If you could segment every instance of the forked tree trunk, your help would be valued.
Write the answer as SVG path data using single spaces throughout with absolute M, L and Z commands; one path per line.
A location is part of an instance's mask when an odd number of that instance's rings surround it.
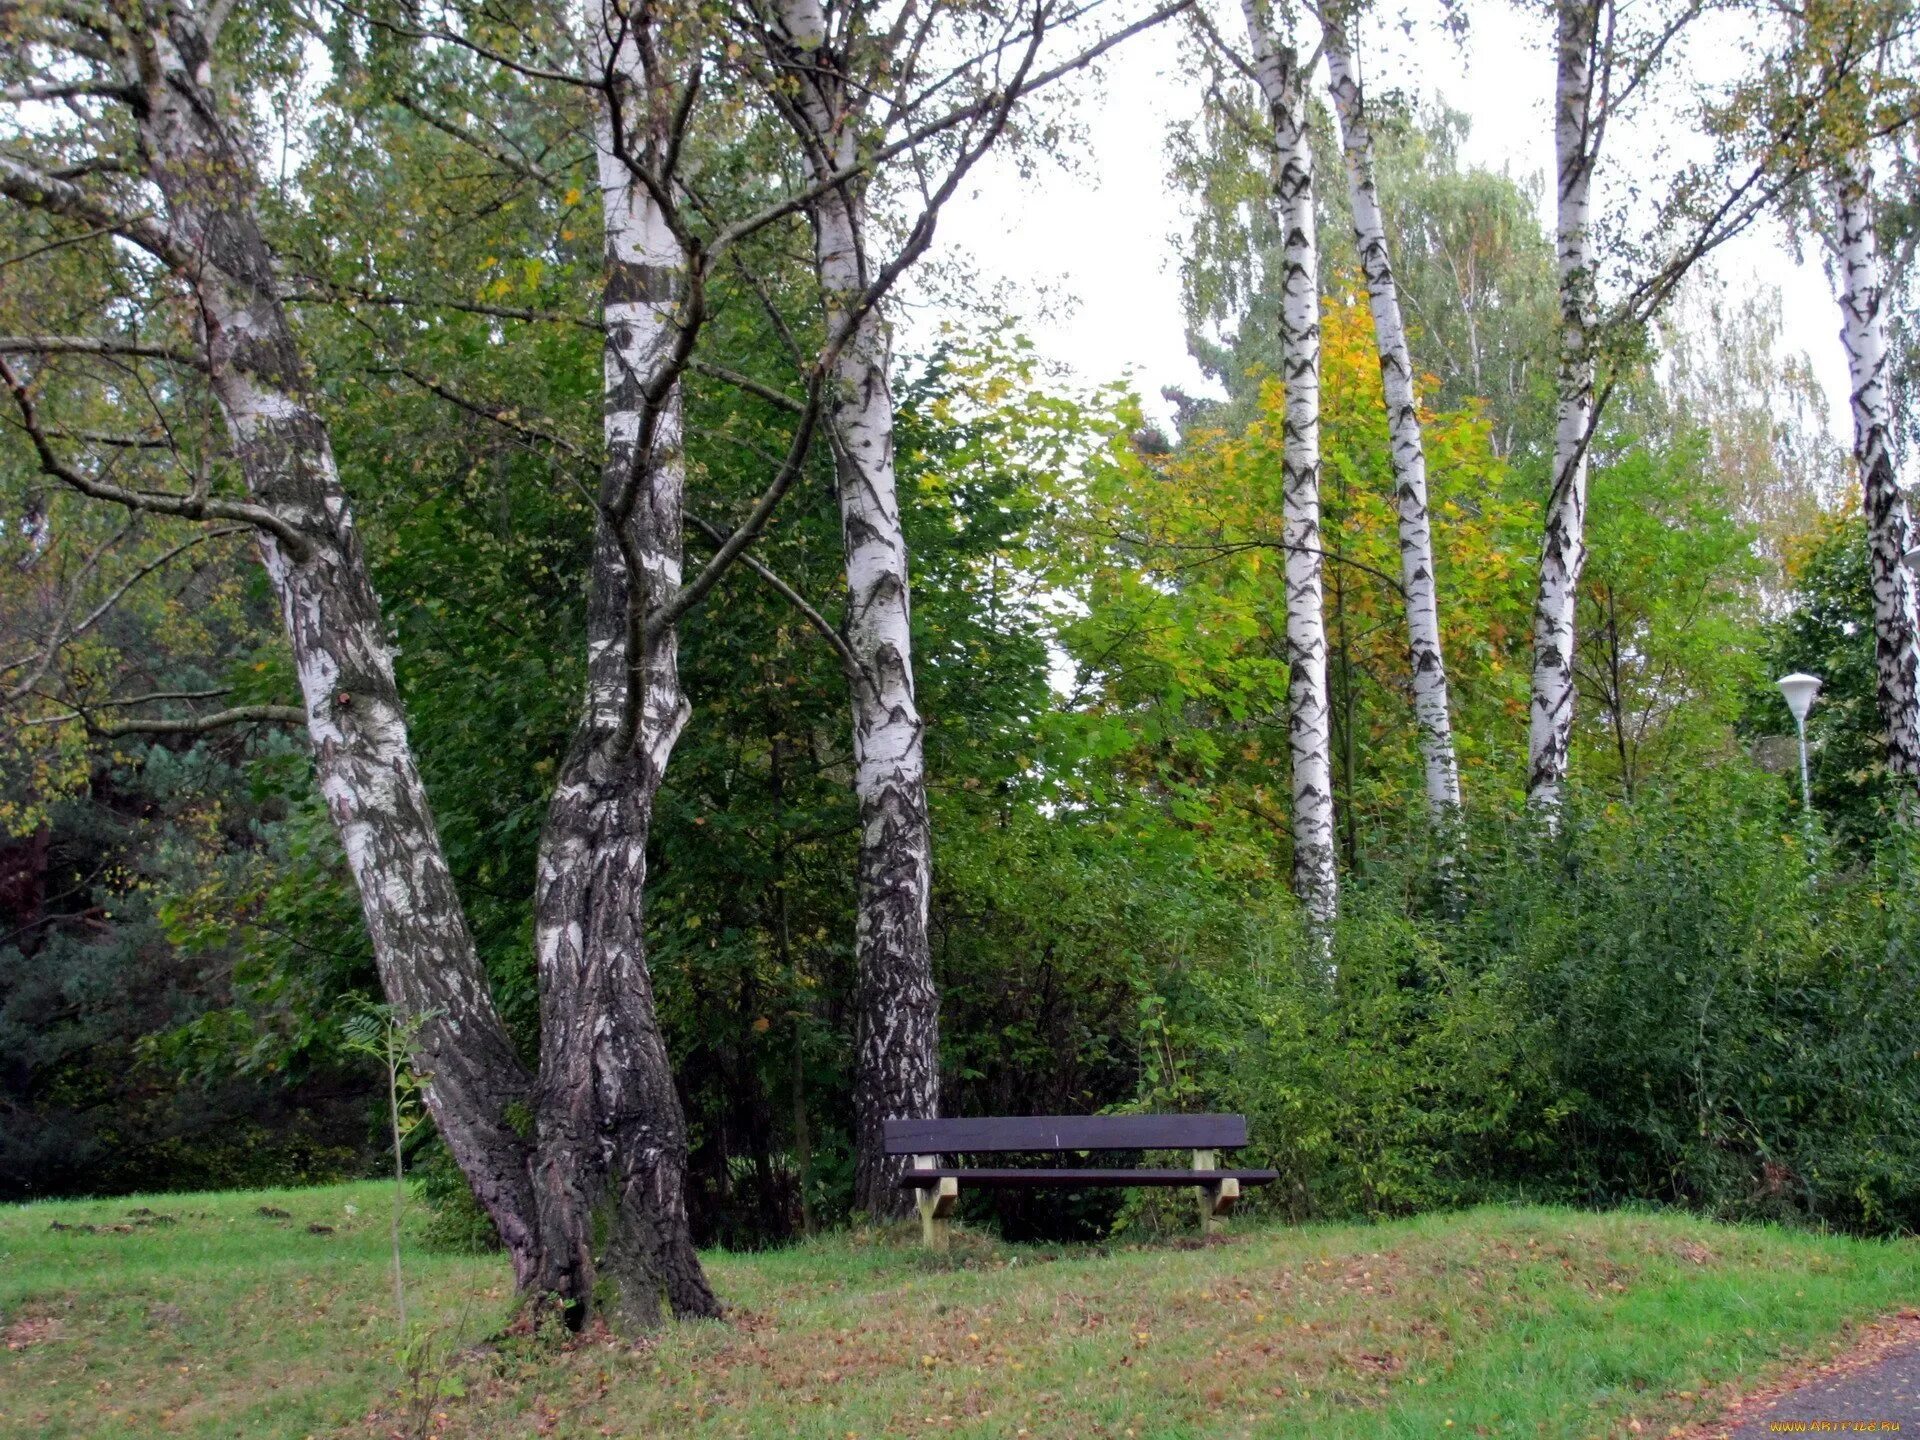
M 1422 431 L 1411 359 L 1376 186 L 1373 141 L 1358 73 L 1339 23 L 1327 25 L 1325 47 L 1347 168 L 1356 248 L 1367 281 L 1390 434 L 1414 711 L 1420 734 L 1429 814 L 1443 829 L 1456 816 L 1461 796 L 1437 603 L 1437 587 Z
M 531 1096 L 530 1079 L 497 1013 L 461 908 L 408 739 L 382 617 L 322 420 L 314 408 L 303 360 L 278 298 L 270 257 L 255 220 L 249 159 L 219 118 L 207 42 L 192 17 L 175 9 L 147 39 L 142 90 L 135 111 L 146 170 L 163 197 L 166 226 L 198 264 L 184 276 L 196 298 L 213 386 L 252 496 L 297 530 L 301 544 L 262 534 L 260 554 L 281 608 L 305 703 L 320 792 L 338 832 L 358 891 L 384 993 L 401 1013 L 421 1021 L 415 1062 L 427 1079 L 426 1104 L 479 1201 L 497 1226 L 522 1288 L 540 1285 L 544 1271 L 528 1170 L 528 1147 L 512 1118 Z
M 635 18 L 591 5 L 587 17 L 591 53 L 619 103 L 603 102 L 595 133 L 606 245 L 603 466 L 588 604 L 588 681 L 583 716 L 560 772 L 543 833 L 535 900 L 535 933 L 542 1015 L 539 1193 L 545 1235 L 575 1318 L 589 1305 L 597 1268 L 615 1283 L 620 1318 L 635 1326 L 656 1322 L 663 1299 L 677 1316 L 715 1316 L 719 1309 L 693 1248 L 685 1206 L 686 1126 L 654 1004 L 644 936 L 646 849 L 655 797 L 689 710 L 678 680 L 675 629 L 646 644 L 633 620 L 681 584 L 684 472 L 679 385 L 670 374 L 686 257 L 664 216 L 622 157 L 657 162 L 649 117 L 654 106 Z M 629 724 L 629 691 L 639 685 L 637 721 Z M 605 1255 L 591 1254 L 597 1229 L 605 1235 Z M 635 643 L 646 647 L 638 665 L 629 664 Z
M 1591 180 L 1601 132 L 1593 101 L 1600 0 L 1557 0 L 1556 146 L 1560 330 L 1554 470 L 1546 505 L 1533 628 L 1534 653 L 1529 724 L 1529 804 L 1551 822 L 1563 799 L 1575 702 L 1575 630 L 1578 588 L 1586 557 L 1585 530 L 1590 449 L 1595 415 L 1595 281 L 1590 231 Z
M 848 590 L 845 635 L 860 670 L 851 697 L 859 821 L 855 1109 L 856 1143 L 855 1206 L 881 1218 L 906 1214 L 912 1199 L 897 1183 L 907 1160 L 884 1154 L 882 1128 L 888 1118 L 929 1118 L 939 1113 L 938 1006 L 926 933 L 932 864 L 923 754 L 923 727 L 914 696 L 907 553 L 896 485 L 889 326 L 876 307 L 863 314 L 837 357 L 827 425 L 835 459 Z M 845 167 L 854 160 L 859 101 L 827 49 L 825 20 L 815 0 L 788 0 L 780 14 L 799 87 L 798 111 L 816 169 Z M 813 206 L 817 269 L 831 332 L 847 324 L 872 278 L 866 247 L 871 243 L 863 184 L 849 183 L 827 193 Z
M 1896 781 L 1896 812 L 1904 825 L 1920 824 L 1920 624 L 1916 620 L 1916 582 L 1903 557 L 1917 543 L 1908 501 L 1898 482 L 1891 448 L 1892 402 L 1889 386 L 1884 277 L 1872 216 L 1870 159 L 1861 152 L 1846 156 L 1830 186 L 1836 218 L 1841 282 L 1842 337 L 1850 373 L 1855 457 L 1859 467 L 1869 539 L 1878 700 L 1886 730 L 1887 764 Z
M 1331 933 L 1338 907 L 1327 646 L 1324 616 L 1323 540 L 1320 524 L 1320 332 L 1312 153 L 1308 128 L 1307 80 L 1295 49 L 1279 43 L 1258 0 L 1243 0 L 1257 78 L 1266 100 L 1281 159 L 1277 195 L 1284 235 L 1281 329 L 1285 411 L 1283 467 L 1283 543 L 1285 550 L 1293 857 L 1292 881 L 1324 955 L 1330 955 Z

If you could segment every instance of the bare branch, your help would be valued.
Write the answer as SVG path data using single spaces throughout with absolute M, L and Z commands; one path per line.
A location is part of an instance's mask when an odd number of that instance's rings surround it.
M 309 539 L 277 512 L 257 504 L 209 496 L 135 490 L 91 478 L 61 460 L 39 422 L 36 407 L 27 385 L 5 361 L 0 359 L 0 380 L 12 393 L 20 413 L 19 423 L 33 444 L 43 472 L 80 493 L 132 509 L 194 520 L 230 520 L 271 532 L 297 561 L 312 553 Z
M 281 298 L 287 304 L 342 304 L 389 308 L 439 309 L 526 322 L 567 324 L 598 332 L 604 329 L 601 319 L 564 312 L 502 306 L 451 298 L 407 296 L 337 284 L 321 277 L 309 276 L 304 278 L 319 288 L 313 291 L 285 293 Z
M 721 542 L 707 564 L 647 618 L 643 635 L 650 645 L 698 603 L 732 564 L 760 534 L 778 503 L 802 471 L 821 415 L 824 384 L 831 362 L 830 358 L 814 369 L 799 423 L 778 471 L 753 507 L 745 521 Z M 835 355 L 850 331 L 845 331 L 828 349 Z
M 91 735 L 107 738 L 138 734 L 169 735 L 201 734 L 235 725 L 251 723 L 307 724 L 308 716 L 303 708 L 284 705 L 242 705 L 199 717 L 114 720 L 95 720 L 89 710 L 77 709 L 63 715 L 31 719 L 22 723 L 32 726 L 81 722 Z
M 127 103 L 136 96 L 132 88 L 115 82 L 88 80 L 68 82 L 0 87 L 0 103 L 16 104 L 52 102 L 80 98 L 113 98 Z
M 454 122 L 432 111 L 403 90 L 390 97 L 395 105 L 480 155 L 526 180 L 547 189 L 557 188 L 556 178 L 506 149 L 491 144 Z
M 859 685 L 866 682 L 866 677 L 857 657 L 840 632 L 798 591 L 752 554 L 741 554 L 741 562 L 793 607 L 836 653 L 849 684 Z M 689 514 L 686 519 L 717 548 L 723 546 L 729 537 L 725 531 L 698 516 Z
M 957 126 L 1007 108 L 1012 103 L 1064 77 L 1085 68 L 1115 46 L 1189 8 L 1195 0 L 1174 0 L 1046 71 L 1020 78 L 1004 92 L 991 92 L 913 129 L 901 138 L 819 178 L 814 183 L 721 231 L 707 246 L 709 263 L 719 253 L 780 219 L 802 210 L 824 195 L 891 159 Z
M 120 708 L 167 701 L 193 701 L 219 698 L 232 693 L 232 686 L 224 686 L 205 690 L 189 691 L 153 692 L 141 695 L 90 702 L 88 709 Z
M 587 457 L 580 447 L 566 437 L 522 420 L 515 408 L 478 400 L 454 390 L 443 382 L 405 366 L 373 368 L 369 373 L 382 375 L 397 374 L 465 411 L 522 437 L 558 448 L 577 461 Z
M 210 367 L 204 357 L 170 347 L 137 341 L 85 336 L 34 335 L 30 336 L 0 336 L 0 355 L 19 354 L 37 354 L 50 355 L 73 354 L 158 359 L 206 372 Z
M 803 412 L 804 403 L 780 390 L 738 372 L 711 362 L 695 359 L 690 368 L 755 396 L 777 407 L 797 415 Z

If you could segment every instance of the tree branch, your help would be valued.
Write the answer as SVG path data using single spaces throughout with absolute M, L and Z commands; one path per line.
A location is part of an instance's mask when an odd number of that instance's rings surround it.
M 306 711 L 300 707 L 280 705 L 249 705 L 234 707 L 201 717 L 137 719 L 118 721 L 100 721 L 93 718 L 90 710 L 76 709 L 65 715 L 32 719 L 24 722 L 28 727 L 80 721 L 91 735 L 107 738 L 137 734 L 172 735 L 199 734 L 234 725 L 249 723 L 276 723 L 306 725 L 308 718 Z
M 61 355 L 72 354 L 157 359 L 205 372 L 210 368 L 205 358 L 171 347 L 136 341 L 84 336 L 32 335 L 28 336 L 0 336 L 0 355 L 19 354 Z
M 0 194 L 34 208 L 50 211 L 122 236 L 189 277 L 199 271 L 200 258 L 194 251 L 180 243 L 166 227 L 156 222 L 150 214 L 125 211 L 101 198 L 83 191 L 79 186 L 0 153 Z
M 689 367 L 697 372 L 735 387 L 796 415 L 803 412 L 805 403 L 779 390 L 738 372 L 711 362 L 695 359 Z
M 749 554 L 741 554 L 741 561 L 804 617 L 810 626 L 820 634 L 838 656 L 843 673 L 851 684 L 857 686 L 869 680 L 853 650 L 839 631 L 797 590 L 757 558 Z M 729 534 L 701 517 L 689 514 L 687 518 L 717 549 L 726 543 Z
M 279 513 L 259 504 L 205 496 L 134 490 L 88 477 L 60 460 L 40 423 L 28 386 L 4 360 L 0 358 L 0 381 L 11 391 L 20 412 L 20 423 L 33 445 L 43 472 L 82 494 L 139 511 L 171 515 L 190 520 L 230 520 L 252 526 L 274 535 L 297 562 L 311 554 L 311 541 Z

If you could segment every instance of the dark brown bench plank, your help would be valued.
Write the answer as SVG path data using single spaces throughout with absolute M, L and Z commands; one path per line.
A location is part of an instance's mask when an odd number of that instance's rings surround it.
M 951 1154 L 1048 1151 L 1190 1149 L 1232 1149 L 1247 1144 L 1247 1124 L 1243 1115 L 1140 1115 L 997 1117 L 888 1120 L 884 1122 L 884 1149 L 887 1154 Z
M 908 1170 L 898 1183 L 902 1187 L 924 1187 L 941 1178 L 953 1178 L 971 1186 L 1038 1188 L 1054 1186 L 1183 1186 L 1215 1184 L 1224 1179 L 1234 1179 L 1247 1186 L 1277 1181 L 1277 1170 L 1174 1170 L 1107 1168 L 1055 1169 L 987 1169 L 943 1168 L 931 1170 Z

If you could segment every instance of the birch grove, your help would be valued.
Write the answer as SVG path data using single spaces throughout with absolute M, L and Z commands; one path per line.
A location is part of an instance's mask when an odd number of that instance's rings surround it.
M 602 430 L 586 587 L 586 688 L 575 733 L 555 781 L 540 842 L 532 912 L 540 1007 L 540 1071 L 530 1076 L 494 1006 L 410 748 L 382 616 L 258 216 L 259 156 L 215 54 L 226 7 L 114 17 L 105 39 L 57 7 L 29 20 L 33 42 L 88 79 L 6 92 L 15 105 L 62 97 L 80 102 L 79 133 L 46 139 L 47 163 L 0 156 L 0 194 L 77 231 L 73 244 L 116 235 L 144 251 L 178 299 L 138 318 L 154 334 L 190 313 L 190 345 L 106 335 L 8 337 L 3 377 L 39 470 L 83 496 L 139 511 L 255 529 L 295 657 L 318 776 L 362 902 L 383 987 L 401 1017 L 419 1023 L 417 1057 L 435 1123 L 511 1255 L 519 1291 L 582 1325 L 606 1279 L 618 1320 L 719 1313 L 693 1248 L 684 1193 L 689 1136 L 647 970 L 644 902 L 654 802 L 691 708 L 678 679 L 679 626 L 763 532 L 802 472 L 824 423 L 846 479 L 850 624 L 862 761 L 861 941 L 881 1022 L 861 1026 L 872 1113 L 930 1113 L 936 1102 L 934 1003 L 926 959 L 927 831 L 918 717 L 913 711 L 904 550 L 893 478 L 885 294 L 930 245 L 937 212 L 1003 131 L 1017 101 L 1173 13 L 1163 8 L 1035 69 L 1051 29 L 1046 11 L 1007 11 L 958 99 L 939 86 L 896 107 L 901 131 L 879 155 L 839 114 L 815 114 L 826 148 L 801 149 L 798 191 L 746 195 L 737 214 L 721 215 L 686 179 L 710 55 L 728 56 L 707 15 L 606 2 L 564 27 L 491 28 L 477 41 L 458 6 L 374 18 L 380 32 L 414 46 L 462 51 L 522 83 L 586 102 L 604 239 Z M 791 412 L 789 442 L 704 567 L 683 576 L 686 477 L 682 379 L 697 358 L 718 266 L 752 270 L 739 248 L 811 209 L 821 223 L 817 278 L 828 310 L 819 350 L 797 357 L 798 396 L 703 362 Z M 58 362 L 74 355 L 174 366 L 184 384 L 145 392 L 159 416 L 201 376 L 219 403 L 249 500 L 226 498 L 176 444 L 157 448 L 192 479 L 189 489 L 118 485 L 82 436 L 42 423 L 42 392 L 72 380 Z M 865 252 L 862 176 L 878 162 L 939 149 L 938 176 L 908 212 L 905 243 L 882 265 Z M 553 178 L 409 96 L 408 109 L 519 179 L 550 186 Z M 525 311 L 359 289 L 355 301 L 426 313 L 442 305 L 537 324 Z M 509 426 L 514 414 L 432 383 L 469 413 Z M 124 155 L 115 106 L 135 117 L 138 148 Z M 551 432 L 528 430 L 564 458 L 587 452 Z M 226 720 L 278 719 L 285 707 L 241 706 Z M 120 175 L 136 175 L 163 201 L 155 213 Z M 810 616 L 805 599 L 749 558 Z
M 218 1033 L 168 1034 L 181 1070 L 258 1019 L 257 1068 L 276 1036 L 317 1074 L 329 1002 L 383 992 L 439 1138 L 503 1245 L 526 1318 L 633 1328 L 724 1315 L 698 1247 L 775 1240 L 852 1213 L 888 1222 L 913 1208 L 882 1133 L 892 1119 L 1125 1105 L 1188 1089 L 1182 1053 L 1216 1040 L 1165 978 L 1196 957 L 1265 986 L 1262 945 L 1303 926 L 1312 969 L 1334 1006 L 1403 962 L 1364 927 L 1400 903 L 1425 965 L 1478 925 L 1463 873 L 1545 906 L 1526 848 L 1544 834 L 1638 865 L 1657 805 L 1745 807 L 1766 837 L 1781 796 L 1762 775 L 1701 800 L 1663 774 L 1746 761 L 1759 656 L 1831 665 L 1821 744 L 1867 707 L 1866 628 L 1883 731 L 1855 743 L 1824 844 L 1794 849 L 1792 885 L 1884 835 L 1888 773 L 1902 824 L 1920 819 L 1920 534 L 1898 468 L 1891 289 L 1920 223 L 1891 213 L 1919 118 L 1851 92 L 1860 55 L 1808 40 L 1849 6 L 1767 30 L 1755 74 L 1717 98 L 1672 57 L 1708 0 L 1553 0 L 1555 248 L 1525 184 L 1460 162 L 1462 118 L 1408 111 L 1364 67 L 1353 4 L 1241 0 L 1245 50 L 1194 18 L 1217 61 L 1172 167 L 1201 203 L 1184 272 L 1192 352 L 1227 398 L 1170 395 L 1181 433 L 1154 434 L 1137 396 L 1067 389 L 995 296 L 963 295 L 965 317 L 915 355 L 914 311 L 950 304 L 964 265 L 899 294 L 988 153 L 1017 146 L 1022 176 L 1074 133 L 1067 109 L 1026 118 L 1022 103 L 1194 3 L 1129 0 L 1131 18 L 1059 0 L 785 0 L 377 1 L 249 14 L 222 0 L 46 0 L 0 10 L 0 522 L 0 891 L 40 886 L 0 944 L 0 983 L 23 971 L 60 856 L 47 819 L 113 767 L 151 766 L 155 790 L 197 764 L 259 792 L 229 827 L 182 800 L 151 868 L 219 874 L 151 925 L 191 961 L 224 945 Z M 1833 549 L 1813 478 L 1794 545 L 1817 553 L 1769 615 L 1740 583 L 1750 543 L 1720 483 L 1752 456 L 1711 457 L 1650 322 L 1717 244 L 1791 204 L 1832 246 L 1868 547 Z M 1599 172 L 1605 133 L 1677 69 L 1714 153 L 1679 176 Z M 1311 92 L 1324 59 L 1359 267 L 1321 261 Z M 324 950 L 283 922 L 291 890 L 319 916 L 358 906 L 353 934 Z M 176 562 L 187 579 L 108 641 L 117 601 Z M 304 754 L 240 737 L 187 763 L 199 736 L 255 723 L 297 731 Z M 1413 368 L 1456 312 L 1467 336 L 1442 383 Z M 1463 814 L 1462 762 L 1527 811 Z M 1738 417 L 1752 452 L 1793 445 L 1762 400 Z M 226 567 L 219 620 L 201 618 L 200 562 Z M 145 651 L 182 614 L 194 634 L 149 673 Z M 1494 398 L 1478 392 L 1483 352 L 1518 358 Z M 176 736 L 179 752 L 132 759 L 107 741 Z M 1813 386 L 1767 339 L 1752 366 Z M 1444 847 L 1440 888 L 1416 846 L 1423 819 Z
M 1283 537 L 1287 600 L 1288 719 L 1292 803 L 1293 885 L 1324 948 L 1338 909 L 1327 641 L 1324 614 L 1324 553 L 1320 525 L 1319 303 L 1313 165 L 1305 73 L 1297 49 L 1279 39 L 1270 14 L 1257 0 L 1243 0 L 1255 72 L 1280 154 L 1276 194 L 1283 232 L 1283 297 L 1280 317 L 1286 409 L 1283 466 Z
M 1563 800 L 1575 707 L 1575 625 L 1580 579 L 1586 556 L 1586 518 L 1590 449 L 1595 424 L 1596 322 L 1595 258 L 1592 252 L 1591 205 L 1593 172 L 1604 127 L 1595 103 L 1596 63 L 1600 37 L 1601 0 L 1556 0 L 1555 136 L 1560 324 L 1553 472 L 1546 503 L 1533 626 L 1533 664 L 1530 704 L 1528 798 L 1531 806 L 1550 817 Z
M 1373 138 L 1360 77 L 1346 29 L 1352 18 L 1333 14 L 1326 25 L 1324 49 L 1347 168 L 1354 239 L 1366 282 L 1379 355 L 1393 469 L 1413 706 L 1419 731 L 1429 815 L 1444 825 L 1462 802 L 1438 609 L 1436 567 L 1428 497 L 1425 453 L 1413 367 L 1376 181 Z

